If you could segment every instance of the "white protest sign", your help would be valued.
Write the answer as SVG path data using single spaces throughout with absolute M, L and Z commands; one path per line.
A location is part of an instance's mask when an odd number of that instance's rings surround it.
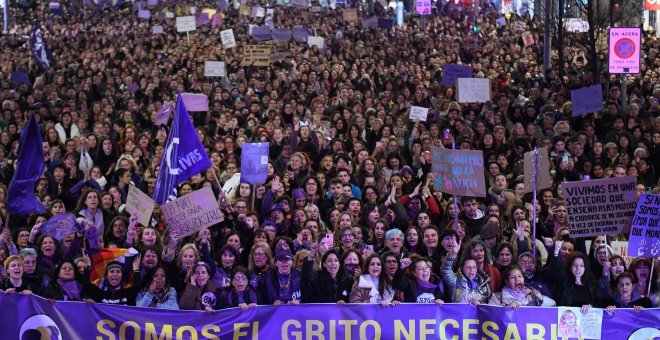
M 322 49 L 324 46 L 324 39 L 323 37 L 315 36 L 308 36 L 307 41 L 307 42 L 310 47 L 317 46 L 318 49 Z
M 144 226 L 149 226 L 152 213 L 154 209 L 155 203 L 153 199 L 134 186 L 130 185 L 126 201 L 126 210 L 132 215 L 137 213 L 138 219 L 138 223 Z
M 165 12 L 165 17 L 169 19 L 174 18 L 175 18 L 175 14 L 172 12 Z
M 483 78 L 457 78 L 457 87 L 458 103 L 485 103 L 491 101 L 491 95 L 490 80 Z
M 184 237 L 192 234 L 198 230 L 220 222 L 224 219 L 212 190 L 210 187 L 205 187 L 160 206 L 171 231 L 176 231 L 179 237 Z
M 221 40 L 223 45 L 225 49 L 232 48 L 236 47 L 236 43 L 233 31 L 233 29 L 228 29 L 220 32 Z
M 162 34 L 164 33 L 164 29 L 162 25 L 156 25 L 152 27 L 152 34 Z
M 255 17 L 264 17 L 266 12 L 265 13 L 265 8 L 261 7 L 257 7 L 253 8 L 253 10 L 255 13 Z
M 209 77 L 221 77 L 226 76 L 225 62 L 215 61 L 205 61 L 205 71 L 204 76 Z
M 177 32 L 184 32 L 195 31 L 196 29 L 196 24 L 195 17 L 193 16 L 185 16 L 181 17 L 176 17 L 176 24 Z
M 193 6 L 189 7 L 190 14 L 192 14 L 193 15 L 197 13 L 197 7 Z
M 429 109 L 424 107 L 415 106 L 411 106 L 410 113 L 409 117 L 410 121 L 416 121 L 418 120 L 424 122 L 427 120 L 428 113 Z
M 635 190 L 635 177 L 628 176 L 585 181 L 564 182 L 563 188 L 568 216 L 568 224 L 571 237 L 584 237 L 602 235 L 615 235 L 620 233 L 631 220 L 634 214 L 637 201 Z

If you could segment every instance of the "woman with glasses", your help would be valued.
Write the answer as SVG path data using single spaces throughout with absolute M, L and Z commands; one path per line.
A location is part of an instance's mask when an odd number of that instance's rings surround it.
M 434 303 L 440 305 L 444 304 L 445 294 L 444 286 L 441 279 L 432 273 L 431 261 L 427 258 L 421 257 L 417 257 L 413 260 L 406 258 L 401 261 L 400 268 L 397 270 L 392 283 L 394 288 L 403 292 L 404 302 L 429 303 Z
M 231 286 L 223 290 L 217 305 L 216 304 L 216 309 L 223 309 L 235 307 L 239 307 L 242 311 L 246 311 L 257 306 L 257 291 L 250 283 L 248 279 L 249 275 L 247 269 L 242 266 L 237 266 L 231 276 Z

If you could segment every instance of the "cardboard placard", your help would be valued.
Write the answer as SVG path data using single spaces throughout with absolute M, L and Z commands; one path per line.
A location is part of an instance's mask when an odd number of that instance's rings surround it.
M 131 184 L 127 196 L 126 205 L 125 209 L 130 215 L 137 214 L 138 216 L 138 220 L 137 222 L 143 226 L 149 226 L 151 217 L 154 209 L 155 203 L 153 199 Z
M 344 9 L 343 12 L 343 20 L 350 23 L 353 22 L 357 22 L 358 20 L 358 15 L 357 10 L 356 8 L 352 8 L 350 9 Z
M 486 197 L 486 191 L 483 152 L 479 150 L 455 150 L 436 147 L 432 147 L 432 166 L 434 177 L 434 185 L 435 189 L 448 194 L 455 194 L 461 196 L 467 196 Z
M 291 51 L 289 48 L 289 39 L 278 39 L 272 41 L 271 50 L 270 61 L 273 62 L 284 60 L 287 57 L 292 55 Z
M 564 182 L 563 188 L 568 216 L 569 230 L 571 237 L 587 237 L 601 235 L 615 235 L 620 233 L 633 218 L 637 201 L 635 190 L 635 177 L 628 176 L 585 181 Z
M 171 231 L 176 231 L 179 238 L 190 235 L 199 230 L 217 223 L 221 222 L 223 219 L 218 203 L 210 187 L 205 187 L 200 189 L 161 206 L 162 211 L 165 218 Z
M 544 147 L 536 149 L 538 153 L 537 158 L 537 190 L 541 190 L 551 186 L 550 175 L 549 171 L 550 167 L 547 148 Z M 524 187 L 525 193 L 531 193 L 534 189 L 534 150 L 524 153 Z
M 270 57 L 272 46 L 269 42 L 256 45 L 248 45 L 244 47 L 243 54 L 243 58 L 241 61 L 241 66 L 247 66 L 251 65 L 259 67 L 266 67 L 270 65 Z

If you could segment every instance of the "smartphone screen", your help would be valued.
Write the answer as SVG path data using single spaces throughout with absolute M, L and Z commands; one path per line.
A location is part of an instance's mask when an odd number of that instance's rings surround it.
M 549 207 L 553 208 L 551 207 L 556 207 L 558 204 L 558 200 L 557 198 L 553 198 L 551 201 L 551 206 Z
M 326 236 L 325 245 L 329 248 L 334 247 L 334 235 L 332 234 L 327 234 Z

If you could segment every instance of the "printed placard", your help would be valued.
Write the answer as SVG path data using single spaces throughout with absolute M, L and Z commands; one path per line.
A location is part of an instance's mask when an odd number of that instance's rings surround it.
M 309 47 L 315 46 L 319 49 L 323 49 L 325 45 L 324 38 L 319 36 L 308 36 L 307 39 L 307 43 Z
M 225 63 L 220 61 L 205 61 L 205 74 L 203 74 L 207 77 L 221 77 L 226 76 L 226 74 Z
M 459 78 L 457 81 L 457 96 L 459 103 L 485 103 L 491 101 L 491 95 L 490 80 L 482 78 Z
M 660 256 L 660 195 L 655 194 L 642 194 L 637 205 L 630 232 L 629 243 L 629 255 L 634 256 L 650 258 L 655 258 Z
M 636 74 L 640 73 L 641 54 L 641 29 L 638 27 L 611 27 L 609 33 L 609 72 L 612 74 Z
M 602 235 L 614 235 L 619 234 L 634 216 L 637 200 L 635 189 L 635 177 L 628 176 L 585 181 L 563 182 L 563 189 L 568 216 L 569 233 L 573 237 L 584 237 Z
M 176 24 L 177 32 L 184 32 L 195 31 L 196 29 L 196 21 L 194 16 L 183 16 L 181 17 L 176 17 Z
M 236 47 L 236 43 L 233 31 L 233 29 L 227 29 L 220 32 L 221 40 L 221 41 L 225 49 L 233 48 Z
M 190 235 L 199 230 L 222 221 L 223 217 L 218 204 L 211 188 L 209 187 L 204 187 L 163 205 L 160 207 L 171 231 L 176 231 L 179 238 Z
M 486 191 L 484 169 L 483 151 L 477 150 L 455 150 L 436 147 L 432 147 L 432 166 L 434 178 L 434 185 L 435 189 L 448 194 L 455 194 L 461 196 L 469 196 L 486 197 Z
M 418 120 L 424 122 L 426 121 L 428 116 L 429 108 L 422 107 L 416 106 L 411 106 L 409 118 L 409 120 L 414 122 Z
M 125 209 L 130 215 L 137 214 L 138 218 L 137 222 L 143 226 L 149 226 L 151 217 L 155 206 L 154 200 L 136 187 L 130 184 L 129 190 L 127 196 L 126 205 Z

